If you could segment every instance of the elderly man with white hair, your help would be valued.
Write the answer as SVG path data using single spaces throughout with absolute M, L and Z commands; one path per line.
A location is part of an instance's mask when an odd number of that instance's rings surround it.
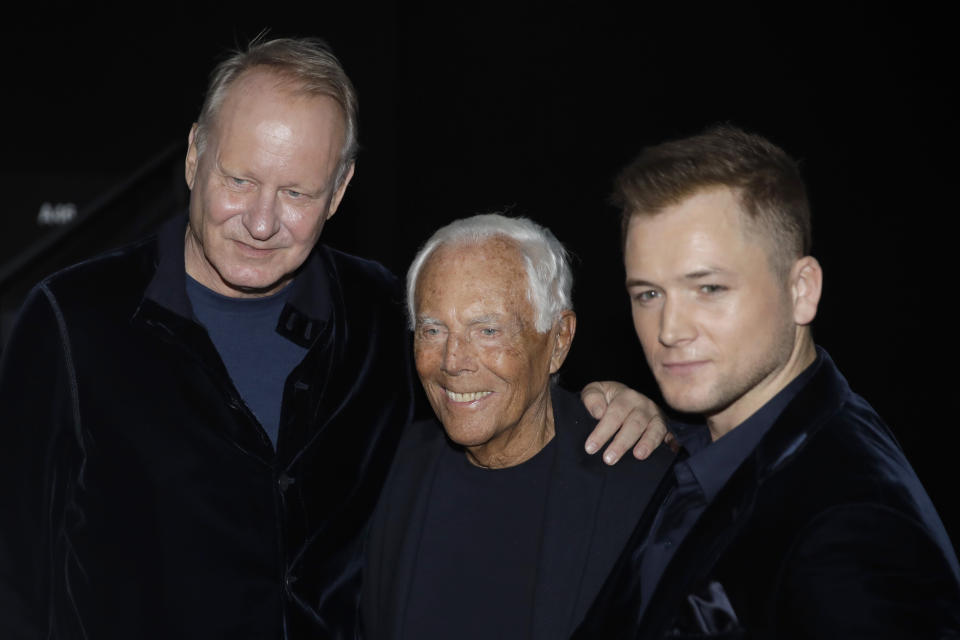
M 670 463 L 671 453 L 661 446 L 644 462 L 631 459 L 612 468 L 585 453 L 582 443 L 596 424 L 577 397 L 550 383 L 570 349 L 577 321 L 571 305 L 572 278 L 564 249 L 550 231 L 524 219 L 491 214 L 459 220 L 437 231 L 416 256 L 407 274 L 408 300 L 417 372 L 438 419 L 417 423 L 404 435 L 375 515 L 367 548 L 362 610 L 368 638 L 564 638 L 576 627 L 602 583 L 654 489 Z

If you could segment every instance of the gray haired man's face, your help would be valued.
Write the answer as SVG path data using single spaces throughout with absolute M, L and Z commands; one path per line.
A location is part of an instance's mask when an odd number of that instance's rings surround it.
M 572 338 L 572 312 L 564 316 L 549 332 L 537 333 L 533 308 L 527 296 L 527 275 L 519 249 L 503 238 L 493 238 L 480 245 L 440 247 L 429 257 L 420 274 L 416 291 L 416 322 L 414 340 L 416 368 L 432 406 L 452 441 L 464 445 L 477 462 L 491 459 L 508 460 L 542 431 L 550 413 L 549 376 L 560 368 Z

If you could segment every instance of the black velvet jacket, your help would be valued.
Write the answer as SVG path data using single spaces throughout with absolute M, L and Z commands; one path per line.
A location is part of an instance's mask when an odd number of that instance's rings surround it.
M 38 285 L 25 304 L 0 369 L 0 638 L 281 638 L 285 626 L 289 638 L 353 637 L 358 607 L 362 536 L 403 426 L 410 421 L 413 393 L 397 280 L 379 265 L 318 246 L 296 278 L 277 331 L 310 350 L 286 382 L 277 451 L 239 396 L 205 330 L 195 322 L 185 294 L 182 219 L 167 225 L 158 238 L 69 268 Z
M 904 638 L 960 638 L 960 579 L 956 556 L 936 511 L 890 431 L 865 400 L 853 393 L 828 356 L 823 352 L 820 367 L 714 499 L 677 550 L 653 594 L 640 594 L 637 550 L 663 497 L 654 498 L 575 638 Z M 636 619 L 640 598 L 650 598 L 643 618 Z

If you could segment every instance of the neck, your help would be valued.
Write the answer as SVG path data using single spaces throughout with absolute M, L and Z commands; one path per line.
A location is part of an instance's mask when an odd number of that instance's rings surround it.
M 707 417 L 706 422 L 711 435 L 711 440 L 715 441 L 738 426 L 762 407 L 816 360 L 816 349 L 808 327 L 798 327 L 796 340 L 789 359 L 780 367 L 772 372 L 732 404 L 716 414 Z
M 493 441 L 481 445 L 466 447 L 466 455 L 469 462 L 475 466 L 488 469 L 506 468 L 518 465 L 534 457 L 551 441 L 555 434 L 554 417 L 548 390 L 545 395 L 545 401 L 529 410 L 532 415 L 521 423 L 510 429 Z

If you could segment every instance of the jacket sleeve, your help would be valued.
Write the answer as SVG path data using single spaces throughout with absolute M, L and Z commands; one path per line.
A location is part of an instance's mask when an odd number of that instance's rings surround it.
M 42 284 L 29 294 L 0 360 L 0 535 L 0 637 L 10 639 L 47 637 L 46 628 L 51 615 L 50 592 L 51 577 L 54 572 L 53 543 L 62 521 L 62 482 L 67 470 L 58 466 L 63 429 L 74 427 L 75 397 L 68 344 L 61 329 L 62 322 L 50 291 Z
M 889 507 L 875 504 L 838 505 L 822 514 L 801 533 L 780 579 L 782 597 L 778 599 L 777 637 L 822 638 L 960 638 L 960 586 L 942 549 L 922 524 Z

